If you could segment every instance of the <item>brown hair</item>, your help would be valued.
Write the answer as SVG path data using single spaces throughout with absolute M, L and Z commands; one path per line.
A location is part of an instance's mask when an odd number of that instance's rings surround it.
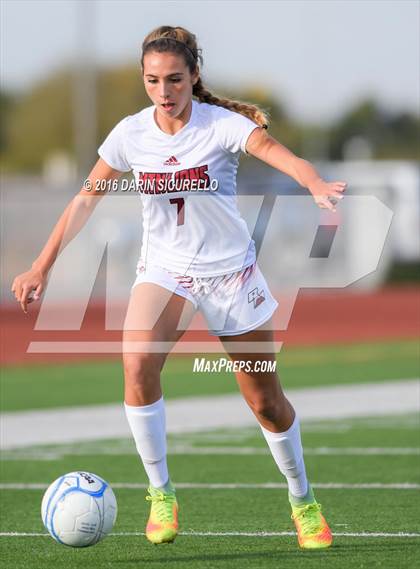
M 144 57 L 148 52 L 169 52 L 178 54 L 183 56 L 191 74 L 195 72 L 199 64 L 203 65 L 202 51 L 197 45 L 196 35 L 181 27 L 160 26 L 148 34 L 143 41 L 141 63 L 143 69 Z M 264 128 L 268 128 L 268 114 L 256 105 L 239 101 L 218 97 L 205 88 L 200 77 L 193 87 L 193 94 L 199 101 L 213 105 L 220 106 L 243 115 L 247 117 L 258 125 Z

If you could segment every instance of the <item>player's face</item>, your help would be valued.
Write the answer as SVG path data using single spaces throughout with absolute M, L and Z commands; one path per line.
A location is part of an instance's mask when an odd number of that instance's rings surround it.
M 182 56 L 168 52 L 164 53 L 151 52 L 145 55 L 143 63 L 143 74 L 146 92 L 157 108 L 157 112 L 167 120 L 173 118 L 177 118 L 182 119 L 185 112 L 191 102 L 193 86 L 198 78 L 198 71 L 192 76 Z

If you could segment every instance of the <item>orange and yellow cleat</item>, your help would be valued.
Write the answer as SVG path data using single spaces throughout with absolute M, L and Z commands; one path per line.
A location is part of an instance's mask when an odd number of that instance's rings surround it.
M 292 515 L 291 517 L 295 524 L 296 528 L 300 547 L 306 549 L 323 549 L 332 546 L 332 533 L 324 517 L 321 513 L 321 505 L 314 501 L 313 503 L 297 506 L 292 505 Z
M 178 506 L 174 490 L 167 492 L 163 492 L 150 486 L 148 490 L 150 496 L 146 496 L 146 500 L 151 502 L 151 509 L 149 519 L 146 528 L 146 536 L 149 541 L 155 544 L 168 543 L 175 541 L 178 531 Z

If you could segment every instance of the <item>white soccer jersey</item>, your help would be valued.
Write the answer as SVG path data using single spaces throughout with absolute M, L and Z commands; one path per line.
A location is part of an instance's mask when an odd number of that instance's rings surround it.
M 193 99 L 191 116 L 188 123 L 174 135 L 167 134 L 160 129 L 154 119 L 155 106 L 149 107 L 120 121 L 97 150 L 102 159 L 113 168 L 123 172 L 133 171 L 136 187 L 140 194 L 143 207 L 143 236 L 140 261 L 144 266 L 155 265 L 180 274 L 195 276 L 215 276 L 239 270 L 255 261 L 255 245 L 237 207 L 236 180 L 240 151 L 245 152 L 246 141 L 257 125 L 242 115 L 218 106 L 200 103 Z

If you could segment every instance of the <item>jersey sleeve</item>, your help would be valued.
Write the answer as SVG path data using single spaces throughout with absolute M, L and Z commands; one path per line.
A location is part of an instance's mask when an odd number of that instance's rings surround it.
M 98 151 L 99 156 L 110 166 L 115 169 L 122 172 L 130 172 L 132 169 L 127 159 L 125 148 L 126 131 L 127 121 L 130 117 L 127 117 L 122 120 L 113 128 L 99 148 Z
M 246 143 L 252 131 L 259 126 L 253 121 L 241 114 L 229 110 L 222 107 L 215 107 L 216 132 L 222 147 L 227 151 L 232 153 L 236 153 L 242 150 L 242 152 L 246 153 Z

